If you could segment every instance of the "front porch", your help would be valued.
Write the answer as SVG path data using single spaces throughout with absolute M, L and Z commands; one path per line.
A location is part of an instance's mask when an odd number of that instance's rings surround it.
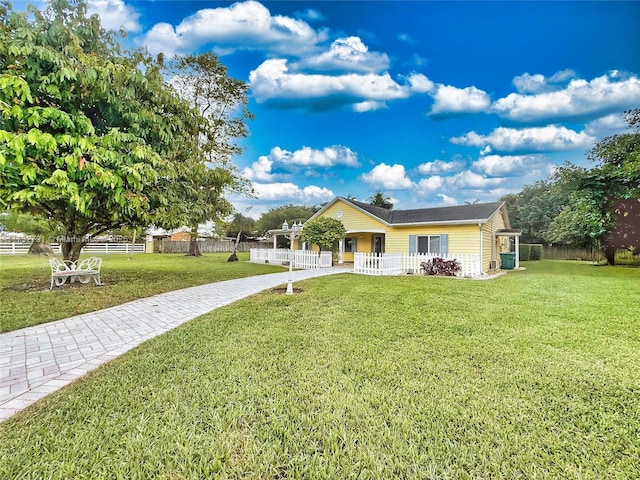
M 355 263 L 355 254 L 358 252 L 365 252 L 377 254 L 381 254 L 385 252 L 385 233 L 383 229 L 367 229 L 369 230 L 347 231 L 344 238 L 338 241 L 338 264 L 349 263 Z

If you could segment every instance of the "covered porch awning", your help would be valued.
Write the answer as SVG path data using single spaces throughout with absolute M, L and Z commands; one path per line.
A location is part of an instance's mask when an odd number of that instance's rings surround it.
M 511 238 L 515 238 L 515 269 L 519 269 L 519 238 L 522 233 L 522 229 L 498 229 L 495 233 L 496 237 L 505 236 Z

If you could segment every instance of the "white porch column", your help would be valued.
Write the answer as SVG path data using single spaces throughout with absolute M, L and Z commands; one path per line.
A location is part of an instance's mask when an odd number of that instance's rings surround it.
M 277 247 L 277 236 L 278 235 L 274 234 L 273 239 L 273 249 L 275 250 Z
M 338 264 L 343 264 L 344 262 L 343 258 L 344 246 L 344 238 L 343 238 L 339 240 L 339 245 L 338 260 Z
M 516 235 L 515 238 L 515 269 L 518 269 L 519 267 L 519 235 Z

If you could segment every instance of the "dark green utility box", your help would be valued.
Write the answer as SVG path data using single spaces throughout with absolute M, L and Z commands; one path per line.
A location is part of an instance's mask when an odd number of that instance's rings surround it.
M 515 268 L 515 252 L 502 252 L 504 253 L 500 253 L 501 261 L 501 268 L 504 269 L 510 270 Z

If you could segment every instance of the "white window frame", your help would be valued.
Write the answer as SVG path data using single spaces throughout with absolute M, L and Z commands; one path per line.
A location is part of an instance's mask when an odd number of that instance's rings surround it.
M 416 252 L 424 254 L 440 254 L 442 249 L 442 235 L 416 235 Z M 420 243 L 421 239 L 426 239 L 427 251 L 420 251 Z M 432 251 L 432 246 L 431 241 L 436 238 L 438 239 L 438 251 Z

